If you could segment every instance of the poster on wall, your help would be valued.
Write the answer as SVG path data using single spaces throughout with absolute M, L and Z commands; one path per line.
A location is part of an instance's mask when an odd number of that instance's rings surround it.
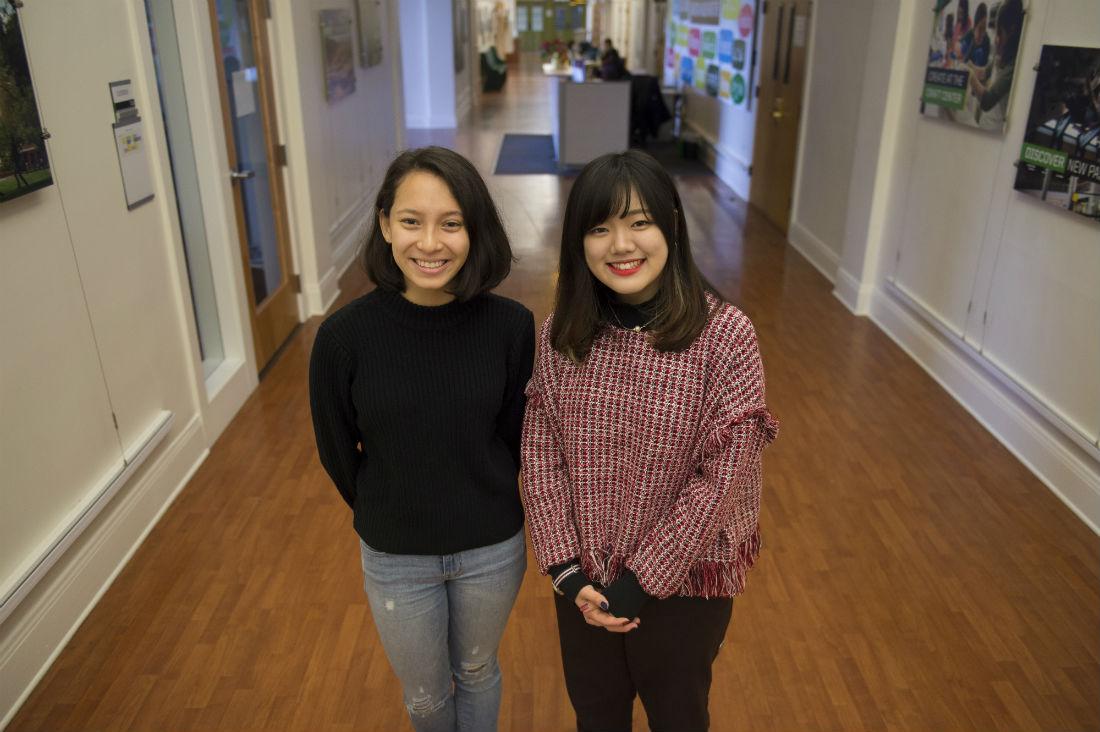
M 0 0 L 0 95 L 0 203 L 48 186 L 53 183 L 43 132 L 33 88 L 18 15 L 9 0 Z
M 922 114 L 985 130 L 1004 133 L 1018 55 L 1027 15 L 1024 0 L 926 0 L 931 6 L 933 22 L 921 106 Z
M 692 87 L 727 104 L 748 109 L 752 103 L 749 90 L 753 76 L 752 63 L 756 9 L 755 0 L 722 0 L 712 3 L 701 3 L 682 0 L 672 4 L 666 35 L 669 46 L 665 55 L 664 84 Z
M 1100 223 L 1100 48 L 1049 46 L 1043 47 L 1014 187 L 1059 208 L 1079 214 Z
M 320 10 L 320 19 L 322 39 L 323 66 L 325 81 L 326 100 L 331 103 L 342 99 L 355 92 L 356 85 L 352 33 L 352 21 L 350 11 L 344 9 Z
M 380 0 L 358 0 L 356 5 L 359 45 L 359 60 L 360 66 L 367 68 L 374 66 L 382 62 L 383 54 L 381 31 L 381 17 Z

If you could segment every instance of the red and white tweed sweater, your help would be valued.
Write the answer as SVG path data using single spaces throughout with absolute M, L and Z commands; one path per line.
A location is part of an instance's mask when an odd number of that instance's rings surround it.
M 550 346 L 550 318 L 542 325 L 536 369 L 527 389 L 528 400 L 522 439 L 522 494 L 536 558 L 544 575 L 549 567 L 578 557 L 588 578 L 608 586 L 628 566 L 646 592 L 659 598 L 674 596 L 727 597 L 741 593 L 760 546 L 758 525 L 764 445 L 776 438 L 778 424 L 766 408 L 763 371 L 754 329 L 748 318 L 731 304 L 721 304 L 690 348 L 678 353 L 660 353 L 649 344 L 647 334 L 609 327 L 596 337 L 587 360 L 578 367 Z

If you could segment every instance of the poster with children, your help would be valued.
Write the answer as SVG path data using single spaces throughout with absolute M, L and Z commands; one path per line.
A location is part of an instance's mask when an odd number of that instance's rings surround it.
M 1018 55 L 1027 13 L 1024 0 L 928 0 L 932 13 L 932 32 L 921 104 L 922 114 L 998 133 L 1004 133 Z

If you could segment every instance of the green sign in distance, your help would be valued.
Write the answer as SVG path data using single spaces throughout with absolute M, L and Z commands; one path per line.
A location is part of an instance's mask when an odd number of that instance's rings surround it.
M 732 101 L 736 104 L 740 104 L 744 101 L 746 94 L 746 84 L 743 76 L 738 73 L 733 76 L 730 83 L 730 93 Z

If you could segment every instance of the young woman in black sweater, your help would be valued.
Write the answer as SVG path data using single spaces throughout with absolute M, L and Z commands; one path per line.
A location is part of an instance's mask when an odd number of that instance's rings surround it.
M 354 514 L 367 593 L 376 626 L 389 659 L 402 684 L 406 706 L 417 732 L 495 731 L 501 695 L 501 675 L 495 653 L 527 565 L 522 510 L 517 489 L 520 433 L 525 405 L 524 388 L 533 370 L 534 328 L 532 312 L 514 301 L 489 293 L 508 274 L 513 257 L 499 215 L 482 178 L 465 158 L 447 149 L 431 147 L 401 153 L 389 167 L 374 207 L 375 215 L 362 257 L 376 289 L 332 314 L 318 329 L 310 366 L 310 396 L 320 461 Z

